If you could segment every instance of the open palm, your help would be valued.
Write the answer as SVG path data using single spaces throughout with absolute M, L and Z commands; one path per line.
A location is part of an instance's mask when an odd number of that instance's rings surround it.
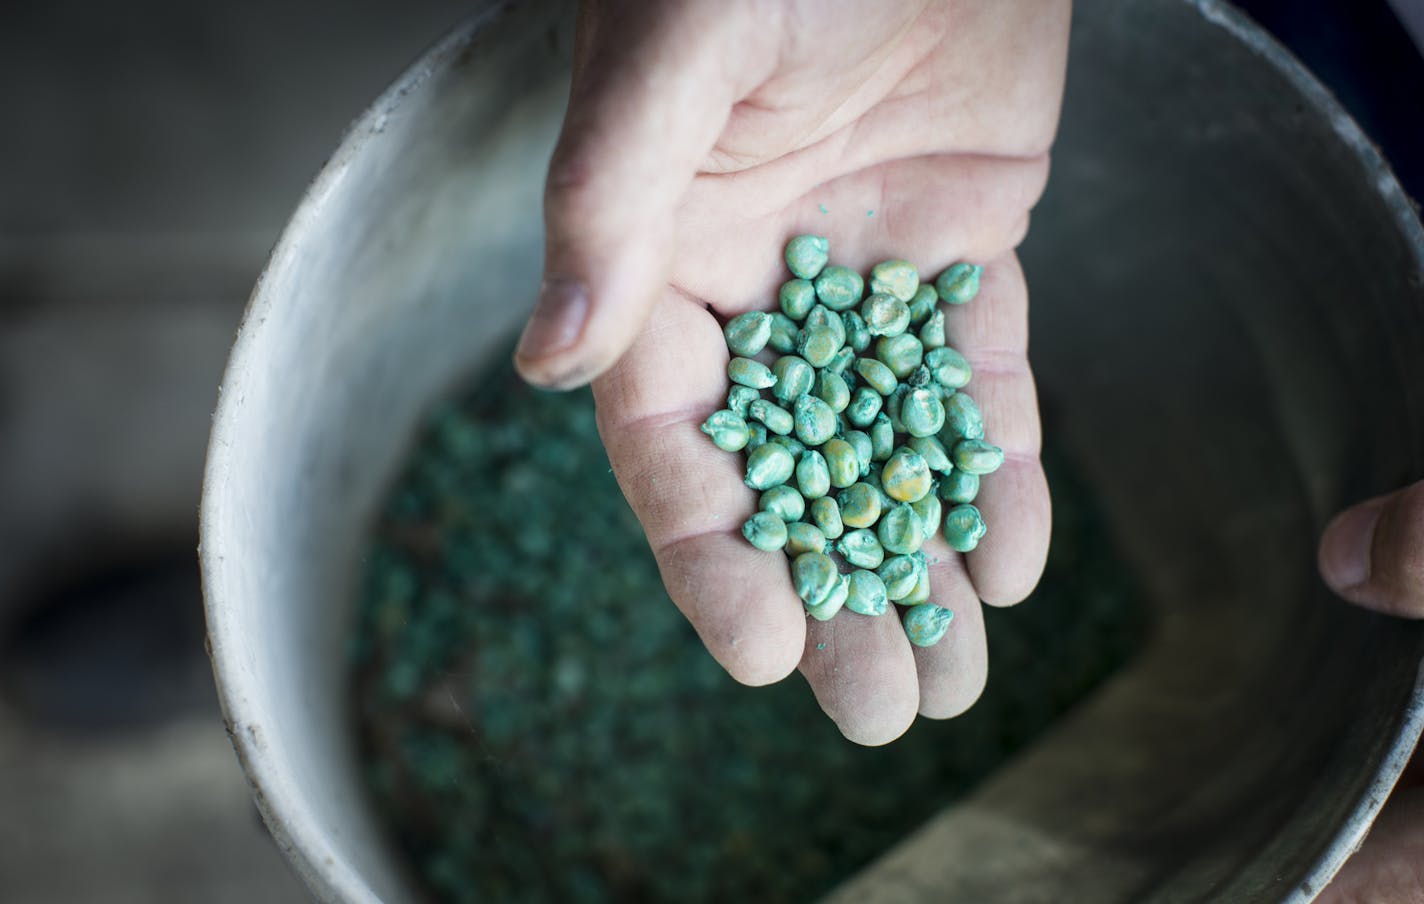
M 987 655 L 980 601 L 1010 605 L 1026 596 L 1041 574 L 1049 538 L 1049 497 L 1040 463 L 1037 403 L 1027 360 L 1027 298 L 1014 248 L 1027 230 L 1029 209 L 1042 191 L 1061 92 L 1067 36 L 1067 3 L 1026 0 L 996 4 L 920 0 L 875 4 L 749 0 L 690 0 L 680 3 L 601 2 L 582 7 L 570 110 L 549 176 L 546 294 L 516 357 L 522 373 L 537 383 L 568 386 L 594 377 L 600 429 L 620 484 L 644 527 L 669 592 L 716 658 L 741 682 L 777 681 L 799 665 L 826 711 L 853 741 L 881 744 L 903 733 L 917 714 L 945 718 L 967 709 L 985 684 Z M 974 365 L 972 392 L 1007 459 L 976 500 L 991 530 L 974 552 L 962 557 L 938 539 L 927 545 L 934 601 L 957 613 L 949 636 L 933 648 L 912 648 L 892 611 L 875 618 L 845 613 L 827 622 L 808 621 L 790 585 L 786 559 L 748 546 L 738 530 L 757 502 L 741 479 L 742 457 L 714 448 L 696 428 L 725 401 L 727 358 L 720 325 L 740 311 L 772 308 L 785 273 L 779 252 L 788 237 L 805 231 L 828 236 L 833 261 L 862 270 L 889 256 L 910 259 L 929 278 L 959 259 L 985 264 L 982 289 L 973 304 L 945 309 L 948 338 Z

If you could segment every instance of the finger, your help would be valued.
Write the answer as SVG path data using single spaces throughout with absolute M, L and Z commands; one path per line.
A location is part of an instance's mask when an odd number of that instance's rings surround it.
M 668 592 L 713 655 L 735 679 L 747 684 L 767 684 L 787 676 L 801 659 L 805 628 L 803 609 L 790 584 L 785 557 L 754 549 L 740 537 L 740 525 L 756 509 L 756 495 L 743 484 L 740 457 L 718 449 L 697 428 L 706 415 L 724 406 L 726 353 L 720 328 L 709 312 L 691 300 L 670 293 L 654 310 L 628 353 L 594 384 L 600 432 L 620 487 L 643 526 Z
M 1424 481 L 1398 491 L 1363 502 L 1337 515 L 1324 530 L 1319 549 L 1319 568 L 1326 582 L 1343 598 L 1365 607 L 1394 615 L 1424 619 Z
M 726 75 L 722 50 L 727 29 L 710 4 L 642 4 L 609 1 L 581 19 L 579 75 L 573 86 L 562 131 L 551 162 L 545 195 L 546 253 L 542 292 L 515 354 L 515 363 L 524 378 L 541 385 L 567 388 L 587 381 L 610 366 L 629 345 L 665 285 L 676 240 L 673 213 L 726 118 L 736 86 Z
M 929 647 L 913 647 L 920 696 L 919 713 L 929 718 L 942 719 L 957 716 L 969 709 L 982 693 L 987 680 L 988 658 L 982 607 L 961 555 L 951 550 L 942 538 L 936 538 L 924 547 L 930 562 L 931 602 L 955 612 L 948 631 L 938 643 Z
M 976 503 L 989 529 L 985 536 L 967 558 L 968 571 L 980 598 L 991 605 L 1011 605 L 1024 599 L 1036 585 L 1045 567 L 1051 530 L 1051 506 L 1047 481 L 1040 462 L 1041 430 L 1035 386 L 1027 359 L 1027 291 L 1016 255 L 1008 253 L 985 264 L 979 295 L 967 305 L 946 306 L 946 328 L 951 343 L 970 359 L 973 375 L 967 390 L 981 406 L 988 440 L 1005 449 L 1005 463 L 995 474 L 984 476 Z
M 849 741 L 868 746 L 885 745 L 902 735 L 913 723 L 919 704 L 914 658 L 893 605 L 882 615 L 870 617 L 844 610 L 826 622 L 807 620 L 805 649 L 800 668 L 822 708 Z
M 1317 900 L 1319 904 L 1348 904 L 1352 902 L 1412 902 L 1424 900 L 1424 871 L 1419 867 L 1424 861 L 1424 788 L 1396 789 L 1361 847 L 1346 863 Z

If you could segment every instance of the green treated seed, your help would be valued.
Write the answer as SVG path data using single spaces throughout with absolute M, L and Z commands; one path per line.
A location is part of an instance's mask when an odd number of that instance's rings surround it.
M 906 635 L 912 644 L 921 647 L 929 647 L 938 643 L 946 634 L 953 618 L 953 611 L 930 603 L 922 603 L 911 607 L 903 613 L 902 622 Z
M 816 303 L 816 293 L 813 285 L 808 279 L 796 278 L 787 281 L 781 285 L 778 299 L 781 312 L 793 321 L 802 321 Z
M 703 422 L 700 429 L 711 438 L 714 444 L 725 451 L 738 451 L 744 448 L 750 438 L 750 432 L 746 420 L 734 411 L 725 409 L 715 412 Z
M 747 386 L 735 385 L 728 391 L 727 402 L 727 408 L 746 418 L 749 404 L 760 397 L 760 392 Z
M 788 485 L 780 485 L 764 491 L 759 498 L 759 510 L 775 515 L 783 521 L 789 523 L 799 521 L 805 513 L 806 503 L 801 493 Z
M 793 436 L 787 435 L 771 435 L 768 441 L 782 446 L 792 455 L 793 459 L 799 461 L 806 449 L 805 445 Z
M 926 542 L 942 525 L 943 510 L 942 503 L 937 493 L 932 491 L 910 506 L 919 517 L 926 534 Z
M 761 352 L 766 346 L 770 338 L 772 322 L 768 314 L 761 311 L 752 311 L 738 315 L 730 320 L 723 329 L 727 347 L 735 355 L 751 358 Z
M 854 448 L 860 467 L 859 473 L 862 478 L 867 474 L 872 460 L 873 449 L 869 434 L 859 430 L 845 431 L 842 438 Z
M 979 290 L 982 266 L 965 263 L 959 263 L 950 267 L 937 278 L 935 286 L 940 299 L 950 304 L 963 304 L 973 299 Z
M 923 347 L 919 339 L 909 333 L 902 333 L 897 335 L 880 337 L 876 342 L 875 357 L 889 368 L 897 379 L 906 380 L 921 367 L 923 358 Z
M 749 454 L 768 442 L 768 432 L 763 424 L 756 422 L 749 422 L 748 424 L 750 435 L 744 450 Z
M 962 504 L 954 507 L 945 513 L 943 530 L 947 543 L 955 550 L 964 553 L 972 551 L 986 533 L 987 528 L 979 510 L 973 504 Z
M 736 384 L 756 389 L 764 389 L 772 387 L 776 384 L 777 378 L 767 366 L 752 359 L 741 357 L 734 357 L 729 362 L 727 370 L 729 378 Z
M 810 504 L 810 516 L 812 520 L 828 540 L 836 540 L 844 534 L 844 525 L 842 520 L 839 506 L 835 500 L 828 496 L 823 496 L 813 500 Z
M 797 353 L 814 367 L 819 368 L 827 366 L 841 349 L 842 343 L 837 337 L 834 330 L 827 326 L 818 326 L 800 330 L 797 339 Z
M 784 258 L 789 270 L 798 277 L 805 279 L 814 279 L 825 268 L 829 258 L 829 242 L 827 238 L 816 235 L 806 234 L 796 236 L 789 240 L 784 251 Z
M 936 309 L 938 302 L 938 295 L 933 285 L 928 283 L 922 283 L 918 288 L 916 294 L 908 303 L 911 313 L 911 324 L 918 325 L 924 323 Z
M 795 353 L 799 328 L 796 323 L 784 313 L 779 311 L 771 314 L 771 331 L 767 346 L 780 355 L 789 355 Z
M 820 452 L 810 449 L 802 455 L 796 467 L 795 475 L 798 488 L 804 498 L 813 500 L 826 496 L 830 489 L 830 476 L 826 460 Z
M 868 297 L 860 307 L 860 314 L 872 336 L 889 336 L 903 334 L 910 324 L 909 308 L 905 302 L 892 295 L 877 293 Z
M 925 356 L 925 363 L 935 381 L 946 388 L 957 389 L 967 385 L 972 376 L 972 370 L 966 358 L 956 350 L 947 346 L 928 351 Z
M 823 304 L 834 311 L 844 311 L 856 307 L 862 298 L 864 287 L 862 276 L 854 270 L 843 266 L 826 266 L 815 280 L 815 289 L 818 297 Z
M 931 471 L 943 474 L 950 473 L 952 466 L 948 452 L 941 441 L 936 436 L 918 436 L 910 439 L 907 444 L 924 458 Z
M 921 561 L 918 565 L 916 582 L 910 593 L 898 601 L 899 605 L 908 606 L 922 604 L 928 601 L 930 594 L 930 581 L 927 567 Z
M 885 585 L 875 572 L 862 567 L 851 572 L 848 577 L 848 593 L 844 607 L 863 616 L 878 616 L 887 611 L 888 603 Z
M 840 575 L 837 580 L 836 586 L 821 604 L 814 606 L 806 606 L 807 613 L 814 619 L 821 621 L 826 621 L 836 615 L 843 606 L 847 598 L 849 585 L 846 575 Z
M 924 349 L 931 350 L 944 347 L 947 341 L 943 311 L 935 310 L 919 329 L 919 337 Z
M 838 438 L 831 438 L 821 447 L 828 469 L 828 478 L 831 485 L 837 488 L 845 488 L 855 484 L 860 475 L 860 463 L 855 449 L 850 443 Z
M 890 369 L 882 362 L 872 358 L 862 357 L 855 362 L 855 370 L 868 386 L 883 396 L 889 395 L 898 384 L 898 380 Z
M 835 545 L 836 551 L 851 565 L 858 568 L 877 568 L 884 561 L 884 550 L 874 532 L 870 530 L 861 528 L 847 531 Z
M 837 348 L 845 344 L 846 332 L 844 322 L 841 315 L 823 305 L 815 305 L 807 315 L 803 327 L 807 330 L 822 328 L 830 330 L 835 339 Z
M 872 292 L 889 294 L 904 302 L 909 302 L 916 296 L 920 283 L 918 271 L 912 264 L 903 260 L 887 260 L 876 264 L 871 271 L 870 288 Z
M 797 594 L 807 606 L 815 606 L 826 602 L 836 588 L 841 576 L 833 560 L 823 553 L 808 552 L 797 556 L 792 563 L 793 584 Z
M 819 446 L 833 437 L 837 428 L 835 411 L 823 400 L 810 393 L 797 398 L 794 408 L 794 425 L 797 438 L 808 446 Z
M 885 400 L 884 411 L 890 422 L 893 431 L 897 434 L 902 434 L 906 432 L 901 416 L 901 409 L 904 397 L 911 389 L 905 384 L 900 384 Z
M 826 367 L 825 370 L 838 375 L 845 375 L 855 360 L 855 352 L 849 347 L 843 347 Z
M 881 475 L 881 485 L 887 495 L 898 502 L 916 502 L 929 491 L 931 482 L 931 473 L 925 459 L 917 452 L 907 446 L 903 446 L 896 449 L 886 462 Z
M 784 548 L 788 540 L 788 530 L 784 521 L 771 512 L 762 511 L 754 515 L 743 524 L 742 531 L 743 535 L 752 546 L 765 551 L 776 551 Z
M 941 499 L 947 502 L 962 503 L 969 503 L 974 501 L 979 490 L 980 482 L 979 476 L 955 468 L 947 474 L 940 482 L 938 493 Z
M 791 402 L 810 391 L 814 381 L 814 369 L 803 359 L 794 355 L 786 355 L 777 359 L 771 368 L 771 372 L 776 381 L 772 389 L 773 396 L 784 402 Z
M 856 312 L 852 310 L 844 313 L 843 318 L 847 335 L 846 342 L 857 355 L 863 352 L 869 347 L 872 337 L 862 317 Z
M 748 418 L 762 423 L 773 433 L 780 435 L 788 435 L 794 428 L 794 418 L 791 413 L 769 401 L 764 399 L 757 399 L 748 405 Z
M 980 439 L 965 439 L 955 444 L 951 454 L 955 468 L 970 474 L 983 475 L 993 473 L 1002 465 L 1004 458 L 1002 449 Z
M 895 440 L 893 428 L 888 417 L 882 412 L 871 425 L 868 432 L 872 443 L 872 460 L 880 462 L 888 461 L 894 450 Z
M 824 553 L 826 546 L 826 538 L 815 525 L 805 522 L 794 522 L 786 525 L 787 539 L 784 549 L 787 555 L 794 558 L 806 553 Z
M 966 439 L 981 439 L 984 435 L 984 426 L 981 412 L 974 399 L 966 393 L 961 391 L 943 401 L 944 415 L 944 426 L 956 437 Z
M 901 420 L 907 433 L 916 438 L 932 437 L 943 428 L 946 418 L 945 408 L 936 393 L 926 389 L 913 389 L 906 395 L 901 408 Z
M 908 504 L 901 503 L 886 511 L 877 524 L 877 536 L 886 552 L 899 555 L 907 555 L 919 551 L 926 538 L 925 528 L 918 515 Z
M 917 561 L 907 554 L 886 558 L 876 571 L 885 586 L 888 598 L 893 601 L 899 601 L 912 592 L 919 576 Z
M 861 387 L 855 390 L 845 411 L 846 420 L 855 427 L 862 428 L 870 426 L 881 412 L 884 400 L 880 394 L 870 387 Z
M 791 452 L 778 443 L 767 442 L 753 451 L 747 458 L 745 482 L 748 487 L 757 490 L 764 490 L 784 484 L 790 479 L 795 467 L 795 460 Z
M 838 414 L 846 410 L 850 400 L 850 391 L 845 381 L 838 373 L 828 370 L 822 370 L 818 375 L 813 394 L 830 407 L 831 411 Z
M 865 482 L 858 482 L 841 491 L 836 497 L 841 513 L 842 521 L 849 528 L 868 528 L 874 525 L 880 517 L 882 509 L 881 495 L 875 486 Z

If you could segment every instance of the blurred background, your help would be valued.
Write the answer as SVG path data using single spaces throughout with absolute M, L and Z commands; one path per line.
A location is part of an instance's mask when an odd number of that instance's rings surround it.
M 262 828 L 222 728 L 203 645 L 201 604 L 194 550 L 203 453 L 223 365 L 247 296 L 287 216 L 349 122 L 416 56 L 461 17 L 468 5 L 450 0 L 220 4 L 149 0 L 123 5 L 17 0 L 0 11 L 0 166 L 0 629 L 0 903 L 306 901 L 305 895 Z M 1255 0 L 1241 4 L 1325 81 L 1382 149 L 1414 198 L 1424 192 L 1424 0 Z

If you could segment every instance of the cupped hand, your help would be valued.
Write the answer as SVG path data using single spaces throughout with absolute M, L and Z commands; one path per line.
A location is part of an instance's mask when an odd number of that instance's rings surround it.
M 1013 250 L 1027 230 L 1029 210 L 1043 190 L 1062 91 L 1069 13 L 1067 0 L 840 2 L 825 0 L 599 0 L 581 5 L 569 109 L 549 173 L 546 198 L 547 248 L 543 294 L 515 356 L 520 372 L 534 384 L 568 388 L 593 379 L 600 430 L 621 487 L 645 529 L 669 593 L 715 657 L 736 679 L 752 685 L 778 681 L 799 665 L 822 706 L 848 738 L 866 744 L 889 742 L 920 714 L 936 718 L 955 716 L 975 700 L 986 681 L 987 655 L 980 601 L 1002 606 L 1022 600 L 1037 582 L 1045 561 L 1050 518 L 1034 385 L 1027 361 L 1027 291 Z M 742 483 L 742 455 L 719 451 L 697 428 L 706 415 L 725 406 L 727 355 L 720 326 L 737 312 L 775 308 L 785 240 L 806 231 L 829 237 L 832 261 L 861 270 L 889 256 L 912 260 L 929 279 L 960 259 L 985 265 L 981 291 L 971 304 L 946 309 L 948 338 L 974 365 L 970 391 L 981 404 L 990 438 L 1007 452 L 1004 467 L 985 481 L 978 501 L 990 531 L 976 551 L 961 557 L 939 540 L 929 547 L 934 601 L 956 612 L 950 634 L 934 648 L 911 648 L 893 610 L 874 619 L 846 612 L 825 623 L 809 621 L 791 587 L 786 559 L 749 547 L 739 526 L 756 509 L 756 494 Z

